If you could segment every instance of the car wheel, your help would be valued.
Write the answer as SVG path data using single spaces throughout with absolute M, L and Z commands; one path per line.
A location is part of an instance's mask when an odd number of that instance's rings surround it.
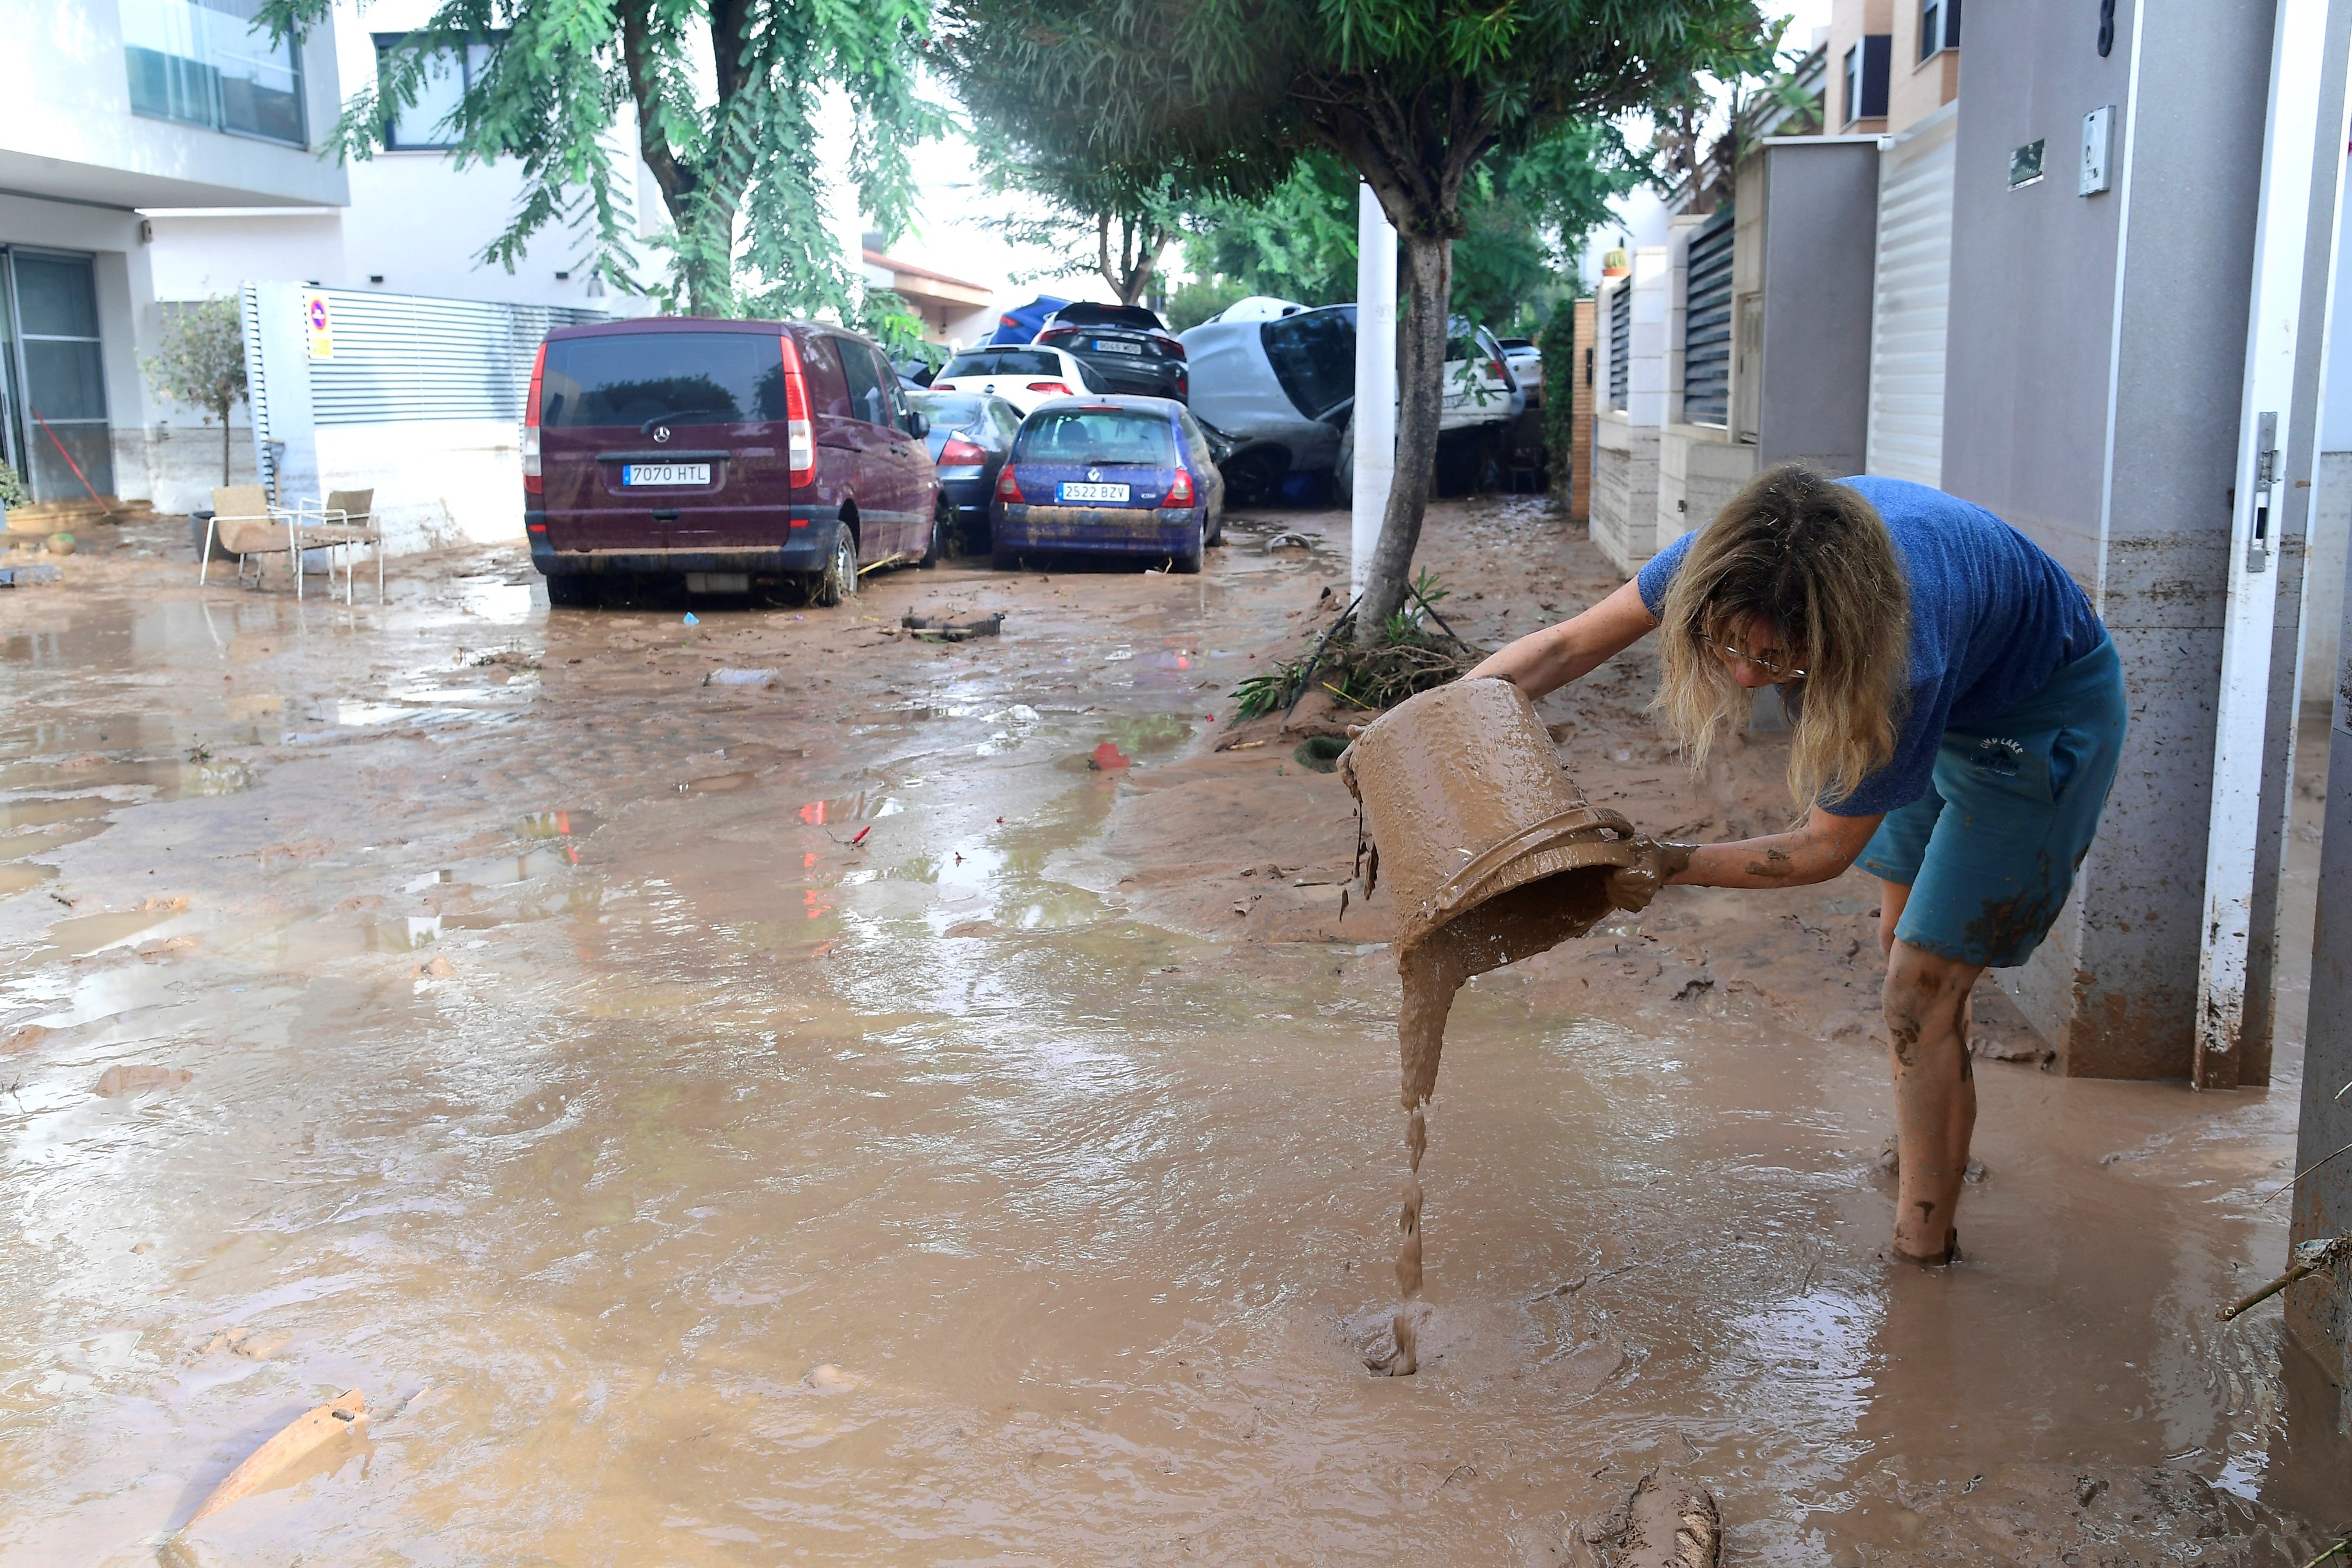
M 934 568 L 949 552 L 954 525 L 954 508 L 943 491 L 936 501 L 926 551 L 918 563 L 920 568 Z
M 601 602 L 600 584 L 589 574 L 567 574 L 547 576 L 545 580 L 551 607 L 593 607 Z
M 1172 557 L 1171 571 L 1178 574 L 1193 574 L 1201 572 L 1205 541 L 1205 524 L 1196 520 L 1192 542 L 1189 552 Z
M 835 539 L 824 566 L 814 586 L 813 602 L 822 607 L 836 607 L 856 595 L 858 580 L 856 541 L 847 522 L 836 522 Z

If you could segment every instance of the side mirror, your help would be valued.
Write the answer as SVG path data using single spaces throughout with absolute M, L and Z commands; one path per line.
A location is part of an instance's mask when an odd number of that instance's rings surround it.
M 907 423 L 908 435 L 917 439 L 923 439 L 929 435 L 930 426 L 928 416 L 920 410 L 913 410 L 908 413 Z

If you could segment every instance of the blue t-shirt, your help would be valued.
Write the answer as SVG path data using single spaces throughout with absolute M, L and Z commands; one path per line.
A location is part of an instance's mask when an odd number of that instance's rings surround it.
M 1910 702 L 1889 764 L 1864 778 L 1849 796 L 1826 808 L 1840 816 L 1864 816 L 1893 811 L 1927 795 L 1941 736 L 1949 723 L 1979 724 L 2000 718 L 2036 693 L 2055 671 L 2097 649 L 2106 634 L 2083 591 L 2054 561 L 2019 531 L 1985 510 L 1920 484 L 1874 476 L 1841 480 L 1873 503 L 1887 525 L 1905 569 L 1910 597 Z M 1643 604 L 1655 616 L 1696 534 L 1686 533 L 1643 566 L 1636 577 Z

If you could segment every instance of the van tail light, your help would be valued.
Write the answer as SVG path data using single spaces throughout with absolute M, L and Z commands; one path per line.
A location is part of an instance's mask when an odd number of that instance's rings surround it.
M 983 448 L 960 436 L 950 436 L 943 445 L 938 459 L 940 466 L 972 466 L 985 464 L 987 454 Z
M 1027 384 L 1027 390 L 1035 393 L 1066 396 L 1075 395 L 1072 389 L 1066 383 L 1055 382 L 1033 382 Z
M 789 481 L 793 487 L 813 483 L 816 463 L 813 417 L 804 374 L 792 339 L 788 335 L 780 338 L 786 415 Z
M 541 449 L 541 404 L 546 349 L 543 342 L 537 351 L 530 381 L 521 440 L 521 457 L 524 493 L 528 496 L 543 496 L 544 483 Z
M 1194 488 L 1189 470 L 1179 468 L 1166 494 L 1165 505 L 1171 507 L 1190 507 L 1196 504 Z
M 998 499 L 1013 504 L 1021 504 L 1024 500 L 1013 468 L 1009 462 L 1001 471 L 995 492 Z
M 1174 337 L 1164 333 L 1156 333 L 1151 336 L 1164 356 L 1181 362 L 1187 360 L 1187 353 L 1181 342 Z

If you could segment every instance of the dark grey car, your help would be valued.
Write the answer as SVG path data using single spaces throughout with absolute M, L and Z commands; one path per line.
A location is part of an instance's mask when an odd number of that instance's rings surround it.
M 1153 312 L 1146 308 L 1080 301 L 1066 305 L 1045 319 L 1034 342 L 1038 344 L 1060 349 L 1081 360 L 1112 394 L 1171 398 L 1180 403 L 1189 401 L 1190 382 L 1186 349 Z
M 991 547 L 989 513 L 995 485 L 1023 416 L 1018 407 L 1002 397 L 972 393 L 923 391 L 908 394 L 909 405 L 929 419 L 928 444 L 944 493 L 954 509 L 956 546 L 965 553 L 986 552 Z

